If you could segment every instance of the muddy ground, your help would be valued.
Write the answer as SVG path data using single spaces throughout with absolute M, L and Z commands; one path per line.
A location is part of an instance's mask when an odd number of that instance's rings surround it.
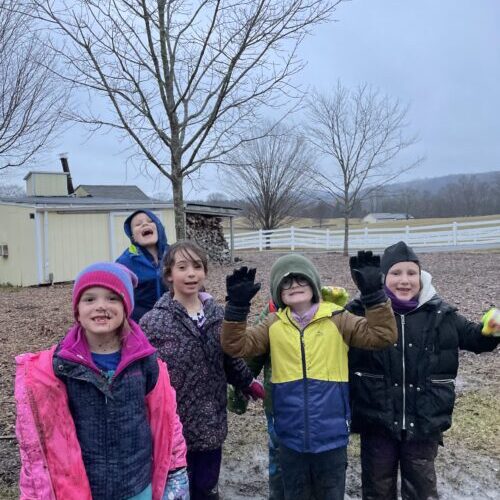
M 500 419 L 500 382 L 498 378 L 500 363 L 498 348 L 495 352 L 479 355 L 462 352 L 457 387 L 458 394 L 453 428 L 445 434 L 444 447 L 440 448 L 437 463 L 439 486 L 442 500 L 500 498 Z M 13 358 L 18 353 L 45 348 L 60 339 L 71 323 L 71 285 L 57 285 L 50 287 L 22 289 L 0 287 L 0 500 L 17 498 L 18 454 L 14 434 L 13 376 L 14 372 Z M 450 303 L 456 305 L 467 318 L 478 320 L 481 314 L 493 304 L 500 305 L 500 253 L 421 254 L 422 266 L 433 274 L 435 287 Z M 252 499 L 264 499 L 267 495 L 267 451 L 264 413 L 260 405 L 252 402 L 247 413 L 241 416 L 229 414 L 229 435 L 225 445 L 221 484 L 222 497 L 227 500 Z M 320 271 L 322 282 L 345 286 L 351 293 L 355 291 L 349 275 L 347 258 L 334 254 L 309 254 Z M 270 266 L 279 253 L 240 253 L 241 263 L 258 268 L 258 278 L 263 284 L 262 291 L 254 302 L 252 313 L 257 313 L 267 300 L 268 279 Z M 354 435 L 350 447 L 346 499 L 360 499 L 359 445 Z M 224 277 L 233 266 L 213 266 L 209 272 L 207 289 L 220 301 L 224 298 Z

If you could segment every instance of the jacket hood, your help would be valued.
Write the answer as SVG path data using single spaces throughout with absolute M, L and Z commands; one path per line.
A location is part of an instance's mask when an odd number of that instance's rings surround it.
M 432 299 L 437 296 L 437 292 L 432 284 L 432 276 L 429 272 L 421 270 L 421 280 L 422 286 L 421 290 L 419 294 L 418 307 L 419 307 L 428 302 Z
M 62 358 L 76 363 L 83 364 L 97 371 L 99 371 L 93 362 L 89 346 L 85 336 L 84 331 L 80 324 L 75 323 L 60 343 L 58 350 L 57 355 Z M 130 330 L 124 337 L 121 350 L 121 359 L 116 371 L 115 376 L 127 366 L 134 361 L 142 358 L 154 353 L 155 349 L 150 343 L 141 329 L 133 320 L 129 319 Z
M 133 217 L 139 213 L 145 213 L 155 224 L 157 229 L 158 237 L 158 255 L 160 260 L 168 247 L 167 239 L 164 227 L 158 217 L 152 212 L 148 210 L 144 209 L 145 210 L 137 210 L 130 215 L 124 222 L 124 230 L 133 245 L 137 247 L 143 248 L 135 242 L 134 242 L 132 238 L 131 221 Z

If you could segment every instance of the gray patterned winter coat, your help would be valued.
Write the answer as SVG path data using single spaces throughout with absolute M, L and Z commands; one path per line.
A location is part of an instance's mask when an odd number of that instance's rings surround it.
M 247 387 L 253 380 L 252 374 L 244 362 L 240 359 L 231 358 L 223 353 L 220 342 L 220 335 L 223 316 L 223 308 L 217 305 L 211 297 L 206 298 L 203 302 L 206 321 L 199 329 L 188 315 L 186 309 L 167 292 L 166 292 L 156 304 L 153 309 L 143 316 L 140 325 L 151 343 L 157 349 L 162 360 L 166 361 L 172 386 L 176 389 L 177 410 L 183 426 L 183 431 L 189 451 L 199 451 L 215 449 L 221 447 L 227 434 L 227 382 L 238 388 Z

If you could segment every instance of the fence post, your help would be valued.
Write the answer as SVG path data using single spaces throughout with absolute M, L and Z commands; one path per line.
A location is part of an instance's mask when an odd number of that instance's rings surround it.
M 410 227 L 411 226 L 407 225 L 405 227 L 405 243 L 407 243 L 408 245 L 410 233 Z
M 330 244 L 330 231 L 327 227 L 326 232 L 326 250 L 329 250 Z
M 367 246 L 368 238 L 369 233 L 368 226 L 365 226 L 364 231 L 364 245 Z
M 295 240 L 294 238 L 295 234 L 295 230 L 294 226 L 291 226 L 290 231 L 291 249 L 291 251 L 294 251 L 295 249 Z
M 259 229 L 259 251 L 262 251 L 263 249 L 263 234 L 262 229 Z
M 453 245 L 456 246 L 457 244 L 457 235 L 458 225 L 456 221 L 452 223 L 452 231 Z

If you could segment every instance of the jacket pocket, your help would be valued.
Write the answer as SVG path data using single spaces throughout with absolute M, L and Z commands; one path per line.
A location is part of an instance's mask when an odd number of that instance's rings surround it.
M 351 381 L 351 397 L 353 409 L 353 413 L 357 413 L 357 415 L 374 415 L 387 411 L 387 399 L 386 384 L 384 375 L 365 372 L 357 371 L 353 373 Z
M 444 376 L 432 376 L 427 379 L 425 390 L 417 402 L 417 412 L 421 427 L 424 432 L 428 433 L 447 430 L 451 425 L 451 418 L 455 401 L 455 379 Z
M 435 378 L 437 379 L 431 378 L 430 381 L 434 384 L 449 384 L 453 385 L 454 388 L 455 384 L 455 379 L 453 379 L 447 378 L 443 379 Z

